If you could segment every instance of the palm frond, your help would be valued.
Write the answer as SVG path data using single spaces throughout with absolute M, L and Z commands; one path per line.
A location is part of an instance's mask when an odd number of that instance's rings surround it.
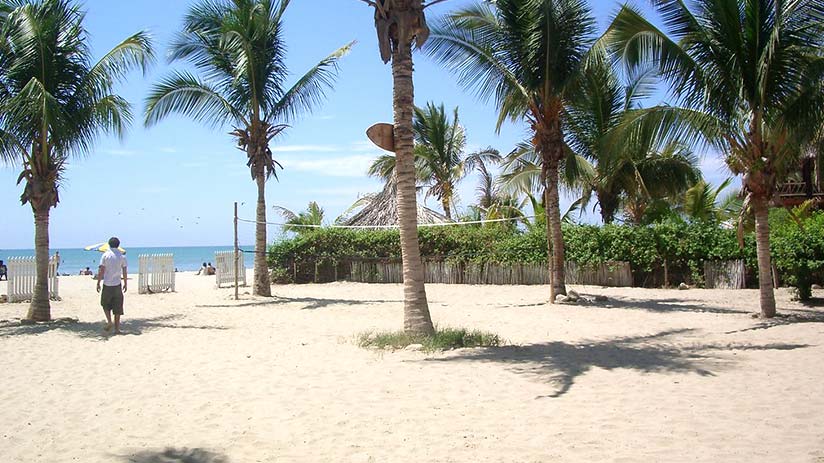
M 113 84 L 124 79 L 133 69 L 139 69 L 146 75 L 150 66 L 154 63 L 155 57 L 151 37 L 148 32 L 142 31 L 129 37 L 113 48 L 92 67 L 87 77 L 88 87 L 96 90 L 98 95 L 110 92 Z
M 673 88 L 679 93 L 688 96 L 690 101 L 696 101 L 704 96 L 703 87 L 706 82 L 702 69 L 692 56 L 683 49 L 678 42 L 671 39 L 649 21 L 635 8 L 629 5 L 624 5 L 613 20 L 607 33 L 610 41 L 610 47 L 629 69 L 646 66 L 652 64 L 657 68 L 660 75 L 670 82 Z M 658 5 L 667 8 L 670 13 L 669 24 L 675 28 L 676 37 L 688 34 L 696 26 L 692 20 L 678 14 L 683 12 L 681 1 L 655 1 Z
M 146 126 L 152 126 L 173 113 L 184 115 L 212 126 L 235 122 L 248 127 L 249 123 L 239 108 L 235 108 L 218 90 L 205 82 L 190 74 L 183 72 L 175 72 L 153 86 L 146 100 L 146 109 L 144 122 Z
M 531 97 L 530 93 L 522 84 L 515 71 L 511 62 L 507 62 L 506 50 L 501 49 L 501 38 L 507 35 L 499 22 L 492 5 L 488 4 L 476 4 L 444 17 L 431 28 L 431 34 L 425 52 L 459 75 L 457 80 L 466 87 L 475 88 L 477 96 L 484 101 L 493 94 L 500 109 L 499 129 L 504 118 L 518 119 L 525 113 Z
M 306 73 L 274 104 L 267 118 L 282 119 L 289 121 L 293 120 L 302 114 L 311 112 L 324 100 L 326 91 L 331 89 L 336 79 L 340 59 L 349 53 L 356 42 L 353 41 L 337 50 L 322 60 Z
M 394 173 L 396 161 L 396 157 L 392 154 L 383 154 L 376 158 L 367 170 L 367 176 L 378 178 L 385 182 L 388 182 L 394 178 Z

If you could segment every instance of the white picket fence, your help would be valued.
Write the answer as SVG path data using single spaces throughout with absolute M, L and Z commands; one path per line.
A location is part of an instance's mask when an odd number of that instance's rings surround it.
M 216 272 L 216 281 L 219 288 L 226 284 L 230 286 L 234 286 L 235 280 L 235 274 L 234 251 L 215 252 Z M 238 283 L 242 286 L 246 286 L 246 273 L 243 252 L 239 252 L 238 269 Z
M 149 294 L 167 291 L 175 291 L 175 269 L 174 265 L 173 254 L 153 254 L 149 255 L 141 255 L 137 258 L 139 263 L 138 290 L 139 294 Z
M 8 298 L 9 302 L 19 302 L 31 300 L 33 296 L 36 282 L 36 262 L 34 257 L 10 257 L 7 262 L 8 294 Z M 59 289 L 57 269 L 58 262 L 53 256 L 49 261 L 48 279 L 49 295 L 50 299 L 55 300 L 59 300 Z

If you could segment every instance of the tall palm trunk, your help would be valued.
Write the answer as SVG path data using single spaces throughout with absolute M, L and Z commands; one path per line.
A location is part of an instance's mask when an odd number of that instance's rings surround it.
M 271 289 L 266 256 L 267 235 L 266 222 L 265 188 L 266 178 L 265 171 L 261 168 L 256 177 L 257 190 L 256 223 L 255 251 L 254 266 L 254 283 L 253 294 L 261 296 L 271 296 Z
M 565 254 L 561 225 L 559 194 L 558 186 L 559 182 L 558 161 L 550 158 L 546 170 L 546 205 L 545 210 L 546 216 L 549 252 L 548 256 L 551 279 L 551 286 L 550 301 L 554 303 L 556 295 L 566 295 L 564 262 Z
M 565 280 L 565 254 L 561 223 L 559 192 L 559 171 L 560 161 L 563 157 L 563 134 L 560 123 L 561 101 L 556 99 L 548 104 L 541 115 L 542 124 L 536 123 L 532 125 L 535 132 L 536 148 L 542 159 L 542 178 L 545 188 L 545 208 L 548 246 L 548 256 L 550 276 L 550 303 L 554 303 L 557 295 L 566 295 Z
M 394 130 L 396 161 L 395 173 L 397 186 L 397 201 L 402 257 L 404 288 L 404 331 L 409 333 L 428 334 L 435 333 L 429 312 L 424 283 L 424 273 L 421 259 L 417 229 L 417 211 L 413 148 L 414 144 L 412 123 L 414 103 L 413 68 L 411 49 L 411 38 L 401 37 L 392 58 L 394 118 Z
M 755 217 L 756 227 L 757 260 L 758 262 L 761 317 L 766 318 L 770 318 L 776 316 L 776 305 L 774 293 L 773 282 L 771 275 L 771 263 L 769 239 L 769 212 L 766 198 L 753 197 L 752 204 Z
M 33 296 L 28 313 L 27 318 L 32 320 L 41 321 L 48 321 L 51 319 L 50 312 L 50 303 L 48 281 L 48 274 L 50 254 L 49 247 L 49 215 L 50 207 L 41 204 L 34 206 L 43 201 L 35 201 L 33 206 L 35 221 L 35 244 L 36 278 Z

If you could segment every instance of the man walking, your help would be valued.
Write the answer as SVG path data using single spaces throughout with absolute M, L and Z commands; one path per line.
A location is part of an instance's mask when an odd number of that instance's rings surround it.
M 112 327 L 112 321 L 111 314 L 114 313 L 114 334 L 120 334 L 120 318 L 123 313 L 123 306 L 124 298 L 123 293 L 127 291 L 127 260 L 119 250 L 120 242 L 117 237 L 113 237 L 108 240 L 109 250 L 105 252 L 101 258 L 97 278 L 97 292 L 101 293 L 101 303 L 107 320 L 106 331 L 110 331 Z M 101 281 L 103 286 L 101 292 Z

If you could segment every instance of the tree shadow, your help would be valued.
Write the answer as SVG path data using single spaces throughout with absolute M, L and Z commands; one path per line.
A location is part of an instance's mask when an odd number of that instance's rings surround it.
M 824 307 L 824 298 L 816 297 L 814 297 L 806 301 L 803 301 L 800 303 L 806 307 L 813 308 Z
M 745 310 L 701 305 L 694 302 L 676 298 L 643 300 L 628 298 L 610 298 L 609 300 L 601 302 L 594 302 L 588 305 L 595 308 L 618 309 L 639 310 L 658 313 L 677 312 L 701 313 L 724 314 L 749 314 L 753 312 Z M 592 297 L 595 295 L 583 295 L 586 297 Z
M 615 338 L 607 341 L 576 343 L 554 342 L 497 348 L 485 348 L 440 358 L 431 358 L 424 361 L 441 362 L 455 362 L 476 361 L 507 364 L 515 373 L 545 379 L 557 386 L 556 390 L 542 397 L 557 398 L 569 392 L 578 377 L 595 367 L 607 370 L 628 369 L 649 373 L 665 372 L 714 376 L 713 370 L 723 370 L 731 360 L 718 355 L 718 351 L 751 350 L 792 350 L 809 346 L 804 344 L 777 344 L 757 345 L 743 344 L 678 346 L 668 342 L 666 338 L 691 333 L 694 329 L 667 330 L 653 335 Z
M 198 305 L 195 307 L 204 308 L 233 308 L 258 307 L 287 304 L 291 303 L 306 304 L 301 310 L 315 310 L 324 308 L 335 305 L 351 306 L 366 305 L 371 305 L 385 303 L 399 303 L 403 301 L 399 300 L 362 300 L 340 299 L 329 299 L 305 297 L 297 298 L 275 296 L 270 300 L 253 301 L 247 302 L 242 302 L 235 304 L 214 304 Z
M 65 332 L 86 339 L 105 341 L 116 335 L 104 331 L 104 322 L 100 321 L 92 322 L 78 321 L 77 319 L 63 318 L 51 322 L 31 324 L 22 324 L 18 321 L 0 321 L 0 338 L 15 336 L 35 335 L 53 331 Z M 230 328 L 223 326 L 177 324 L 175 322 L 186 318 L 178 313 L 150 318 L 124 318 L 121 325 L 122 335 L 141 335 L 148 332 L 163 329 L 189 329 L 212 330 L 226 330 Z
M 824 312 L 815 310 L 794 309 L 778 313 L 775 317 L 767 319 L 761 319 L 759 323 L 752 327 L 726 332 L 724 334 L 729 334 L 761 330 L 782 326 L 786 326 L 805 323 L 824 323 Z
M 161 451 L 157 450 L 145 450 L 129 455 L 121 455 L 120 458 L 126 462 L 135 463 L 229 463 L 229 459 L 226 455 L 199 448 L 173 448 L 169 447 Z
M 580 293 L 584 301 L 570 306 L 575 307 L 601 309 L 615 309 L 638 310 L 657 313 L 684 312 L 697 313 L 732 314 L 750 314 L 750 311 L 718 307 L 706 306 L 675 298 L 644 300 L 625 298 L 611 298 L 606 301 L 595 301 L 595 294 Z M 549 302 L 540 302 L 542 303 L 522 304 L 510 306 L 520 308 L 549 306 Z

